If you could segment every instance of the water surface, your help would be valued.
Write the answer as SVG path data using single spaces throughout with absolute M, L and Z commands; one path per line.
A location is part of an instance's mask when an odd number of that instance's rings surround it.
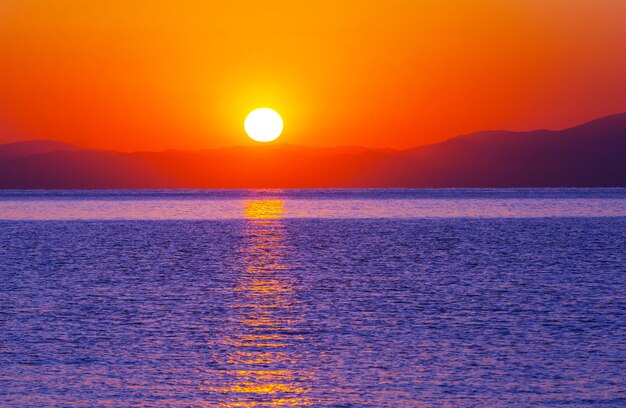
M 591 405 L 622 406 L 626 405 L 626 210 L 626 189 L 597 190 L 397 190 L 154 192 L 0 192 L 0 405 L 12 407 L 67 406 L 339 406 L 343 407 Z
M 15 220 L 127 220 L 132 219 L 155 220 L 199 220 L 246 219 L 245 207 L 251 202 L 280 202 L 280 218 L 402 218 L 434 218 L 473 217 L 485 218 L 522 217 L 603 217 L 626 216 L 626 189 L 390 189 L 386 190 L 370 189 L 338 190 L 326 189 L 310 190 L 151 190 L 143 191 L 123 190 L 101 191 L 44 191 L 40 190 L 22 191 L 0 190 L 0 218 Z

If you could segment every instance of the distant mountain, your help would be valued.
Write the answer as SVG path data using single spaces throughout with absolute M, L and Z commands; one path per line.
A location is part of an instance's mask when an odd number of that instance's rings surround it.
M 557 131 L 539 130 L 526 132 L 486 131 L 456 137 L 443 142 L 402 151 L 369 149 L 357 147 L 317 148 L 286 145 L 276 145 L 195 151 L 176 151 L 123 153 L 111 151 L 82 149 L 62 143 L 41 141 L 0 145 L 0 188 L 18 189 L 33 188 L 101 189 L 108 188 L 260 188 L 359 187 L 626 187 L 626 113 L 601 118 L 569 129 Z
M 60 142 L 40 140 L 35 140 L 33 141 L 19 142 L 0 145 L 0 160 L 14 158 L 58 151 L 71 151 L 80 150 L 78 147 Z
M 626 186 L 626 112 L 595 120 L 576 127 L 558 131 L 540 130 L 525 132 L 495 131 L 484 131 L 461 136 L 439 143 L 416 148 L 403 152 L 402 159 L 393 158 L 365 176 L 375 186 L 385 185 L 391 181 L 399 186 L 444 187 L 569 187 Z

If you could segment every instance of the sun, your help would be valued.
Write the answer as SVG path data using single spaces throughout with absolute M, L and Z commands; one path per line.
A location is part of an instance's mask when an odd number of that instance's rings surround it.
M 283 128 L 283 121 L 280 115 L 272 109 L 268 108 L 258 108 L 249 113 L 244 122 L 244 128 L 249 137 L 254 140 L 260 142 L 270 142 L 276 140 L 282 132 Z

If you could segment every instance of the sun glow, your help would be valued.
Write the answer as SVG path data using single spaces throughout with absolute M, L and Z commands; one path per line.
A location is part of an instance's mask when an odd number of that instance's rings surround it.
M 276 140 L 282 132 L 283 128 L 283 121 L 280 115 L 274 110 L 267 108 L 258 108 L 249 113 L 244 122 L 244 129 L 251 139 L 260 142 L 270 142 Z

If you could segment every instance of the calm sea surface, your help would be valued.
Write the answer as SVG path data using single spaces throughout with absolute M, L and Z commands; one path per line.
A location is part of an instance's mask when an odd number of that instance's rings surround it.
M 446 190 L 83 191 L 0 191 L 0 407 L 74 406 L 79 407 L 212 407 L 325 406 L 350 407 L 477 406 L 626 406 L 626 189 Z

